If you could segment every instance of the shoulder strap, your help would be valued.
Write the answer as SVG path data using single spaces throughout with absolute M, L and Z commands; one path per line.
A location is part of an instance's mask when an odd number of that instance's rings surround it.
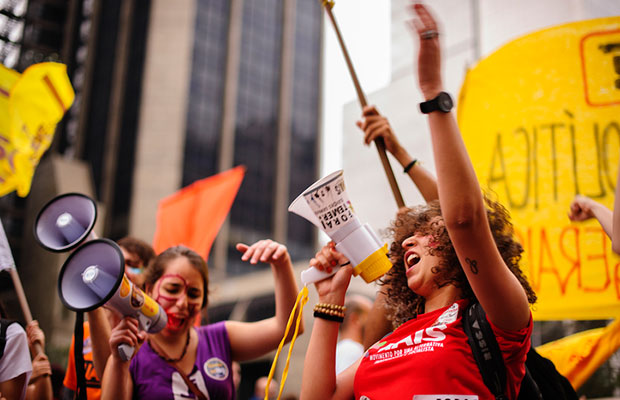
M 498 344 L 490 325 L 487 320 L 485 313 L 479 303 L 472 303 L 466 309 L 463 315 L 463 326 L 472 350 L 473 355 L 480 370 L 484 382 L 494 396 L 498 400 L 506 400 L 506 371 L 502 355 Z
M 525 375 L 522 381 L 520 390 L 517 399 L 520 400 L 544 400 L 540 389 L 537 383 L 533 377 L 526 363 L 525 370 Z
M 178 371 L 184 381 L 188 386 L 188 387 L 196 397 L 197 399 L 202 400 L 208 400 L 208 399 L 200 390 L 189 378 L 183 371 L 176 363 L 168 363 L 172 366 Z

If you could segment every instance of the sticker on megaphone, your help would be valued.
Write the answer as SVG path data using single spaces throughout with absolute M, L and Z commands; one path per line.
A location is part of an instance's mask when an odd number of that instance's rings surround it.
M 141 329 L 151 333 L 157 333 L 167 325 L 167 315 L 157 302 L 147 295 L 127 278 L 124 273 L 124 259 L 121 251 L 117 244 L 107 239 L 96 239 L 81 246 L 71 254 L 63 265 L 59 276 L 58 289 L 61 300 L 66 307 L 74 311 L 89 311 L 104 305 L 117 311 L 124 316 L 129 316 L 137 319 Z M 119 355 L 126 361 L 130 359 L 134 351 L 133 347 L 123 344 L 118 347 Z
M 387 256 L 387 244 L 383 245 L 371 227 L 367 223 L 362 225 L 355 213 L 352 205 L 348 198 L 342 170 L 338 170 L 314 183 L 309 187 L 292 202 L 288 210 L 301 216 L 312 223 L 324 232 L 334 241 L 336 249 L 349 259 L 353 267 L 354 276 L 360 275 L 368 284 L 384 275 L 392 266 Z M 302 272 L 301 279 L 304 285 L 319 281 L 334 274 L 338 269 L 334 269 L 331 274 L 312 267 Z
M 136 318 L 139 323 L 140 329 L 152 333 L 160 332 L 167 324 L 167 316 L 163 310 L 156 301 L 146 294 L 128 279 L 126 275 L 123 275 L 123 279 L 115 295 L 110 298 L 105 305 L 114 309 L 124 316 L 130 316 Z M 114 279 L 95 265 L 91 265 L 84 270 L 82 277 L 85 284 L 100 296 L 105 296 L 105 290 L 101 290 L 102 286 L 106 287 L 110 281 Z M 134 352 L 134 348 L 127 344 L 121 344 L 118 348 L 119 354 L 123 360 L 128 361 L 132 356 Z

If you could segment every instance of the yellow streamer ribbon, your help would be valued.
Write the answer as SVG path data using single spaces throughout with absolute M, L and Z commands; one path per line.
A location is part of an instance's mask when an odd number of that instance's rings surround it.
M 264 400 L 268 400 L 270 384 L 272 380 L 275 370 L 278 358 L 284 345 L 293 321 L 295 318 L 295 313 L 298 303 L 300 306 L 297 315 L 295 329 L 290 345 L 286 361 L 285 367 L 283 371 L 278 395 L 277 399 L 280 400 L 285 383 L 288 374 L 289 364 L 294 344 L 298 335 L 299 326 L 302 319 L 302 313 L 304 305 L 308 302 L 308 290 L 307 286 L 304 286 L 298 295 L 293 308 L 289 317 L 285 331 L 284 336 L 279 345 L 270 370 L 266 387 Z

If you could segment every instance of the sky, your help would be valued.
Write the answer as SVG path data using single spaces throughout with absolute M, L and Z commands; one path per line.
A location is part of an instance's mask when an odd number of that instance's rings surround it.
M 390 2 L 371 0 L 336 0 L 332 11 L 359 80 L 363 91 L 366 95 L 388 84 L 390 79 Z M 342 167 L 342 111 L 343 105 L 357 98 L 354 86 L 335 32 L 334 27 L 324 11 L 324 30 L 322 106 L 322 159 L 320 176 L 325 176 Z M 372 26 L 368 25 L 367 21 L 372 21 Z

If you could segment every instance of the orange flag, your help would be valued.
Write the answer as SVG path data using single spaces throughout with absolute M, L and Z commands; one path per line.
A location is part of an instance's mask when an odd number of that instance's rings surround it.
M 160 201 L 157 213 L 157 226 L 153 243 L 154 250 L 159 254 L 169 247 L 182 244 L 194 250 L 207 259 L 213 242 L 232 205 L 245 173 L 245 167 L 239 166 L 232 169 L 204 179 L 197 181 Z

